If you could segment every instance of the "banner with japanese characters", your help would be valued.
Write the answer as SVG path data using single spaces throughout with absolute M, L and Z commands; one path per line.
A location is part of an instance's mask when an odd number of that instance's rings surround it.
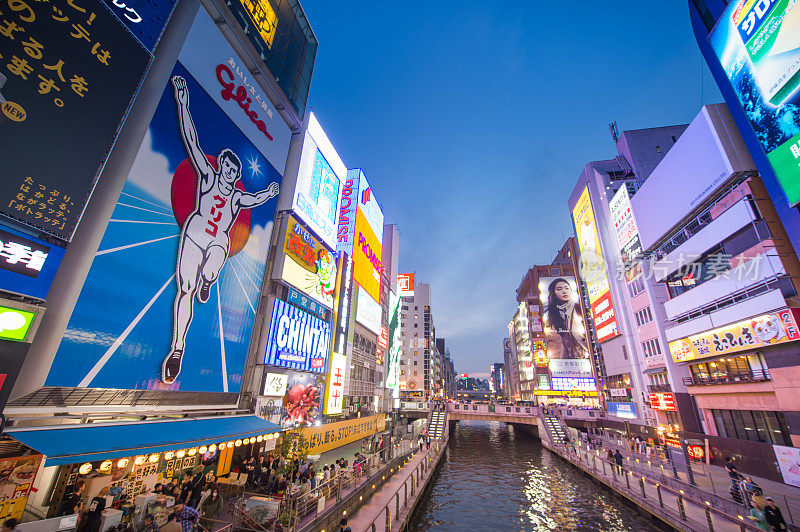
M 70 240 L 126 113 L 152 57 L 100 0 L 5 0 L 0 3 L 0 150 L 3 154 L 3 175 L 0 181 L 0 213 L 13 219 L 64 240 Z
M 207 13 L 201 9 L 191 29 L 159 103 L 99 247 L 46 381 L 47 385 L 131 389 L 151 389 L 231 393 L 239 391 L 261 288 L 278 196 L 287 149 L 282 154 L 271 144 L 281 130 L 259 107 L 247 108 L 259 87 L 242 85 L 249 74 Z M 259 92 L 259 101 L 269 101 Z
M 758 316 L 739 322 L 696 334 L 689 337 L 669 342 L 669 348 L 673 358 L 677 362 L 686 362 L 707 357 L 725 355 L 742 351 L 746 351 L 778 344 L 800 340 L 800 333 L 797 322 L 798 309 L 783 309 L 774 313 Z

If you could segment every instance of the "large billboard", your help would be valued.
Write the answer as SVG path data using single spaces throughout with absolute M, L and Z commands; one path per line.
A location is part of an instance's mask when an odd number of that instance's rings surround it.
M 353 253 L 353 259 L 354 265 L 353 278 L 376 302 L 380 302 L 380 291 L 382 264 L 381 260 L 382 254 L 381 242 L 376 236 L 366 218 L 359 209 L 356 214 L 355 239 Z
M 279 278 L 302 291 L 313 299 L 329 308 L 333 308 L 337 268 L 334 256 L 307 230 L 290 214 L 287 218 L 287 225 L 283 245 L 284 256 L 277 261 L 273 273 L 273 278 Z
M 580 249 L 581 269 L 581 276 L 586 284 L 598 341 L 602 342 L 619 335 L 613 302 L 611 297 L 606 265 L 604 260 L 590 199 L 588 187 L 585 186 L 572 212 L 573 219 Z
M 347 170 L 313 113 L 311 112 L 303 141 L 292 204 L 292 209 L 322 241 L 330 249 L 336 249 L 338 213 L 340 208 L 339 201 L 343 184 L 346 182 Z
M 0 225 L 0 290 L 44 300 L 48 292 L 65 252 L 63 248 L 5 226 Z
M 609 202 L 609 206 L 612 223 L 613 223 L 620 249 L 622 263 L 626 269 L 634 264 L 643 254 L 642 246 L 635 220 L 631 206 L 630 197 L 626 186 L 622 186 Z
M 730 3 L 709 36 L 710 43 L 721 64 L 744 111 L 782 186 L 790 205 L 800 203 L 800 121 L 797 117 L 797 108 L 800 104 L 800 8 L 794 0 L 737 0 Z
M 399 368 L 400 364 L 402 343 L 400 334 L 401 332 L 401 297 L 393 292 L 389 292 L 389 321 L 387 354 L 387 366 L 386 387 L 392 390 L 393 397 L 397 398 L 399 393 L 400 384 L 399 379 Z
M 751 350 L 772 345 L 800 340 L 800 331 L 797 317 L 800 313 L 799 309 L 784 309 L 777 312 L 760 316 L 693 335 L 689 337 L 669 342 L 669 349 L 673 358 L 677 362 L 686 362 L 707 357 L 728 355 L 734 353 Z
M 209 16 L 202 10 L 198 14 L 153 117 L 80 294 L 45 384 L 51 386 L 237 392 L 240 386 L 268 252 L 281 175 L 276 169 L 284 166 L 286 152 L 275 147 L 279 137 L 286 136 L 286 151 L 290 129 L 281 121 L 270 121 L 258 110 L 245 111 L 234 95 L 244 90 L 237 77 L 239 60 Z M 272 131 L 272 141 L 263 130 Z
M 0 55 L 3 67 L 0 71 L 0 149 L 3 154 L 3 173 L 0 182 L 0 213 L 64 240 L 70 240 L 92 191 L 94 184 L 151 59 L 149 53 L 100 0 L 39 2 L 18 0 L 11 2 L 2 11 L 4 29 L 0 33 Z
M 360 210 L 380 242 L 382 243 L 384 218 L 383 213 L 374 196 L 366 177 L 361 169 L 352 169 L 347 171 L 347 176 L 343 186 L 340 199 L 339 214 L 337 225 L 337 242 L 336 247 L 337 251 L 352 252 L 354 244 L 355 227 L 357 210 Z
M 323 373 L 330 349 L 331 343 L 331 328 L 330 324 L 314 316 L 279 299 L 275 299 L 270 324 L 264 360 L 265 364 L 318 373 Z
M 402 273 L 397 275 L 398 287 L 400 297 L 413 297 L 415 292 L 415 273 Z
M 359 285 L 358 290 L 357 303 L 355 317 L 356 321 L 377 335 L 381 334 L 382 307 Z
M 575 278 L 571 276 L 561 277 L 539 277 L 538 287 L 540 300 L 543 310 L 541 321 L 543 327 L 548 358 L 552 360 L 559 359 L 588 359 L 589 355 L 586 333 L 581 310 L 580 298 Z

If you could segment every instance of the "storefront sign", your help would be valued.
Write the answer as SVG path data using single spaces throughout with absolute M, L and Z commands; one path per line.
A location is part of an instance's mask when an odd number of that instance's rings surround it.
M 265 380 L 263 394 L 267 396 L 283 397 L 286 393 L 288 382 L 288 375 L 277 373 L 267 373 L 265 376 Z
M 613 302 L 611 298 L 606 264 L 604 260 L 590 198 L 588 186 L 582 192 L 572 212 L 580 250 L 581 268 L 581 276 L 586 284 L 598 341 L 602 343 L 618 335 L 618 329 Z
M 655 393 L 650 393 L 649 396 L 651 407 L 656 410 L 667 411 L 677 411 L 677 408 L 674 394 L 667 392 L 659 392 Z
M 543 390 L 550 390 L 550 385 L 549 380 L 547 375 L 538 375 L 538 389 Z
M 301 310 L 289 305 L 282 300 L 276 299 L 274 303 L 264 361 L 265 364 L 290 368 L 302 371 L 308 371 L 316 373 L 323 373 L 330 349 L 330 324 Z
M 0 306 L 0 339 L 24 342 L 26 339 L 31 326 L 36 316 L 34 312 L 26 311 L 4 306 Z
M 626 419 L 635 419 L 637 416 L 637 411 L 635 403 L 607 402 L 606 403 L 607 412 L 614 416 Z
M 31 490 L 43 456 L 38 454 L 28 456 L 0 459 L 0 508 L 0 520 L 14 519 L 21 520 Z
M 279 396 L 259 396 L 256 398 L 255 411 L 255 415 L 262 419 L 279 425 L 284 418 L 285 411 L 283 405 L 284 395 Z
M 610 396 L 615 397 L 628 397 L 629 393 L 629 389 L 627 388 L 613 388 L 609 389 Z
M 47 379 L 47 386 L 88 387 L 234 393 L 240 388 L 256 312 L 282 177 L 276 168 L 284 168 L 291 132 L 279 116 L 270 126 L 274 141 L 268 139 L 234 98 L 228 97 L 216 74 L 222 65 L 236 76 L 243 65 L 207 12 L 199 9 L 155 112 L 96 254 Z M 70 135 L 60 134 L 57 142 L 37 144 L 58 146 L 58 168 L 66 168 L 62 154 L 71 152 L 62 139 L 76 137 L 82 145 L 101 145 L 85 131 L 86 116 L 106 116 L 100 112 L 91 112 L 74 119 L 81 131 Z M 254 108 L 261 89 L 246 90 Z M 114 95 L 113 85 L 104 86 L 100 93 Z M 117 58 L 125 68 L 124 57 Z
M 784 309 L 772 314 L 767 314 L 715 329 L 668 343 L 673 359 L 677 362 L 684 362 L 707 357 L 723 355 L 756 349 L 798 340 L 800 335 L 795 314 L 798 309 Z
M 4 30 L 0 50 L 3 66 L 0 77 L 0 144 L 3 148 L 3 174 L 0 183 L 0 213 L 64 240 L 70 240 L 117 132 L 151 59 L 150 55 L 100 0 L 42 2 L 30 0 L 12 2 L 2 10 Z
M 329 308 L 333 307 L 335 291 L 336 275 L 337 270 L 334 256 L 290 214 L 287 218 L 287 227 L 284 240 L 283 250 L 285 255 L 279 277 L 284 281 L 296 287 L 313 299 Z
M 645 365 L 647 369 L 651 369 L 664 367 L 666 364 L 666 359 L 664 353 L 645 357 Z
M 549 361 L 549 366 L 552 377 L 563 377 L 586 378 L 592 377 L 592 370 L 590 361 L 587 359 L 557 359 Z
M 65 252 L 63 248 L 17 231 L 8 227 L 0 225 L 0 290 L 44 300 L 63 257 Z
M 403 274 L 398 274 L 397 276 L 399 295 L 401 297 L 413 297 L 415 292 L 415 273 L 407 273 Z
M 385 430 L 385 414 L 381 414 L 321 425 L 303 429 L 302 434 L 308 445 L 307 454 L 319 454 L 366 437 L 376 434 Z
M 695 460 L 702 461 L 705 456 L 705 450 L 703 446 L 699 445 L 687 445 L 687 451 L 690 457 Z
M 376 302 L 380 303 L 380 289 L 382 265 L 381 260 L 382 247 L 380 241 L 375 234 L 365 216 L 358 210 L 356 214 L 355 238 L 353 253 L 354 268 L 353 277 L 356 282 L 365 289 Z
M 328 321 L 328 310 L 321 304 L 314 300 L 310 297 L 291 287 L 285 287 L 284 299 L 289 303 L 302 309 L 318 317 L 324 321 Z

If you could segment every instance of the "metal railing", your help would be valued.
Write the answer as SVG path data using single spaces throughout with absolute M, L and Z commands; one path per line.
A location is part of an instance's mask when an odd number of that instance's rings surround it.
M 771 379 L 768 369 L 754 369 L 749 371 L 745 371 L 727 372 L 723 374 L 684 377 L 683 382 L 685 386 L 700 385 L 709 385 L 767 381 Z
M 649 384 L 647 387 L 648 392 L 654 393 L 659 392 L 671 392 L 672 390 L 670 384 Z
M 599 451 L 584 450 L 570 444 L 564 445 L 556 442 L 553 446 L 562 451 L 557 454 L 566 460 L 587 473 L 607 483 L 610 487 L 632 500 L 655 516 L 674 526 L 679 525 L 682 530 L 720 530 L 733 524 L 743 532 L 749 530 L 762 530 L 750 522 L 747 512 L 732 514 L 715 507 L 710 500 L 698 498 L 688 494 L 686 490 L 673 488 L 655 479 L 650 478 L 628 467 L 614 463 L 601 457 Z
M 445 431 L 442 439 L 433 440 L 424 457 L 405 478 L 392 495 L 388 498 L 387 502 L 371 521 L 367 528 L 371 532 L 378 532 L 377 523 L 382 519 L 384 523 L 384 531 L 389 532 L 392 528 L 392 524 L 399 520 L 402 512 L 409 510 L 409 494 L 413 498 L 417 491 L 423 490 L 439 461 L 440 455 L 446 450 L 449 440 L 449 431 Z M 445 419 L 445 426 L 447 426 L 448 419 L 446 414 Z M 401 491 L 402 493 L 402 505 L 401 502 Z

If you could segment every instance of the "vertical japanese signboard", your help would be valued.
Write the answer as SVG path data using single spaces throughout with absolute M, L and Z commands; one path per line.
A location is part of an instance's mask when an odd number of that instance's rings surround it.
M 613 302 L 611 296 L 606 264 L 604 260 L 591 203 L 588 186 L 582 192 L 572 212 L 576 232 L 580 250 L 581 276 L 586 283 L 598 341 L 602 342 L 619 335 Z
M 148 66 L 151 56 L 100 0 L 55 0 L 51 2 L 28 0 L 14 0 L 0 3 L 0 150 L 3 154 L 3 177 L 0 181 L 0 214 L 65 240 L 70 240 L 131 101 Z
M 291 131 L 281 119 L 271 120 L 261 105 L 278 115 L 259 88 L 242 79 L 240 60 L 209 16 L 202 8 L 196 17 L 135 160 L 89 272 L 46 380 L 47 385 L 131 389 L 151 389 L 230 393 L 239 391 L 262 282 L 282 174 L 275 169 L 284 167 Z M 249 95 L 250 108 L 246 111 L 238 94 Z

